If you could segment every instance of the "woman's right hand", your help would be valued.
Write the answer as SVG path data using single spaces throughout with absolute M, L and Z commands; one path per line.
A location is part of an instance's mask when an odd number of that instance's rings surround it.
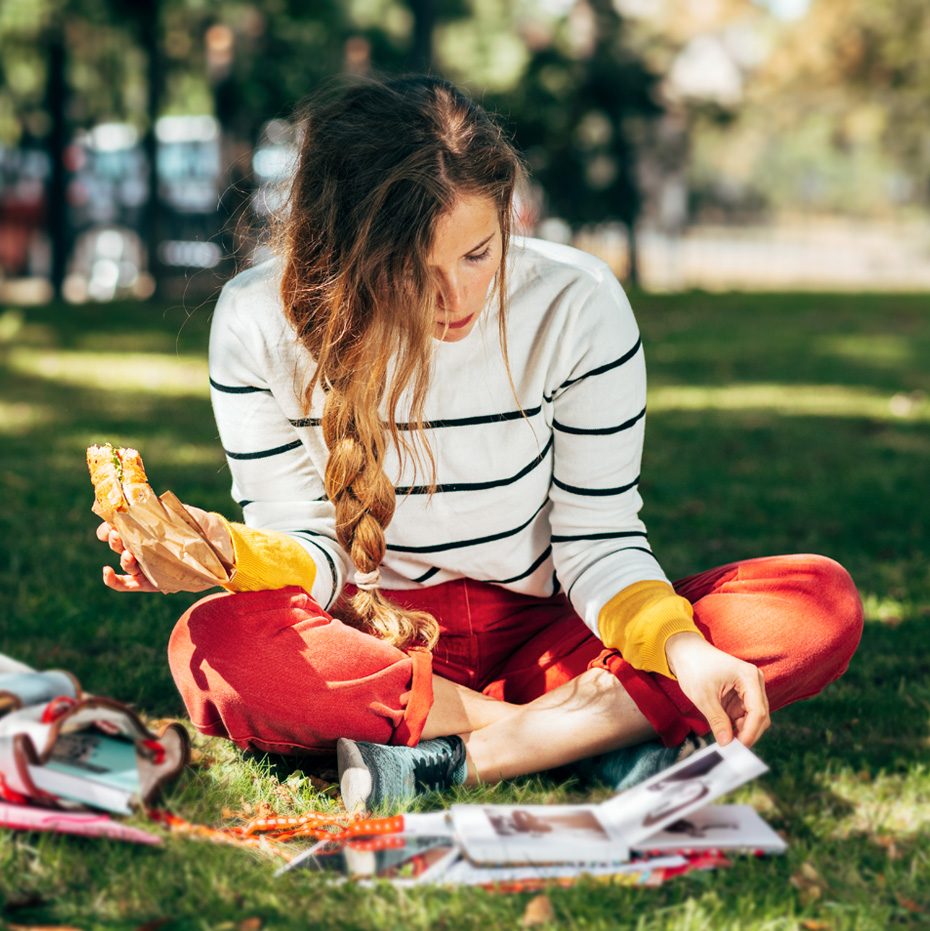
M 96 533 L 98 539 L 107 543 L 112 551 L 120 555 L 120 567 L 125 574 L 120 575 L 109 565 L 103 567 L 103 581 L 106 586 L 116 591 L 125 592 L 155 592 L 160 591 L 143 573 L 134 555 L 125 547 L 118 531 L 109 522 L 103 522 L 98 527 Z
M 135 556 L 126 548 L 118 531 L 109 522 L 103 522 L 97 527 L 96 535 L 99 540 L 108 544 L 111 550 L 120 555 L 120 568 L 124 574 L 118 574 L 112 566 L 103 566 L 103 582 L 107 587 L 120 592 L 158 592 L 163 590 L 151 582 L 144 574 Z M 233 544 L 225 525 L 218 515 L 184 504 L 185 508 L 223 559 L 232 565 L 235 557 Z M 213 586 L 205 585 L 201 588 L 186 590 L 201 591 Z M 181 585 L 167 590 L 178 591 Z

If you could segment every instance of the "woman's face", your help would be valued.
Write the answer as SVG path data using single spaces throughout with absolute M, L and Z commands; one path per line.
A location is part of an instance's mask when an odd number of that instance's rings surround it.
M 463 340 L 472 330 L 485 305 L 489 289 L 500 264 L 502 239 L 497 207 L 491 198 L 473 195 L 461 195 L 452 210 L 438 219 L 428 262 L 440 281 L 434 335 L 437 340 L 450 342 Z

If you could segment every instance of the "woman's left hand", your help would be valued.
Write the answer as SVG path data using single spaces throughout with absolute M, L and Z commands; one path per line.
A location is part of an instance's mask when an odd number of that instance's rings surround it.
M 723 652 L 692 631 L 672 635 L 666 643 L 666 655 L 671 672 L 675 675 L 683 692 L 704 716 L 720 745 L 727 745 L 735 735 L 746 747 L 751 747 L 770 724 L 769 707 L 763 674 L 757 667 Z

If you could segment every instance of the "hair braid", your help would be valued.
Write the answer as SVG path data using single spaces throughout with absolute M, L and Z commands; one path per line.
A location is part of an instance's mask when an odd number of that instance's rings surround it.
M 303 395 L 308 413 L 317 384 L 326 392 L 321 428 L 330 454 L 324 478 L 328 497 L 335 510 L 337 539 L 361 574 L 377 573 L 386 552 L 385 532 L 396 506 L 394 485 L 383 468 L 389 445 L 419 466 L 421 452 L 433 467 L 432 454 L 422 432 L 432 350 L 437 288 L 428 261 L 436 222 L 466 193 L 486 197 L 496 204 L 502 232 L 502 258 L 497 278 L 501 342 L 505 357 L 504 300 L 507 247 L 513 190 L 523 165 L 488 114 L 439 79 L 414 77 L 382 81 L 364 79 L 313 101 L 305 113 L 304 139 L 283 225 L 282 243 L 286 258 L 281 297 L 296 334 L 317 364 Z M 431 647 L 438 638 L 438 624 L 430 615 L 398 607 L 367 585 L 351 597 L 349 622 L 400 646 L 422 644 Z M 404 436 L 395 424 L 403 396 L 404 418 L 414 429 Z

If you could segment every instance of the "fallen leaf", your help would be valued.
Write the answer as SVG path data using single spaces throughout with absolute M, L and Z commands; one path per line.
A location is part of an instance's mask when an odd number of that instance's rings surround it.
M 928 912 L 928 909 L 920 905 L 913 900 L 898 893 L 897 898 L 900 905 L 909 911 L 924 914 Z
M 522 927 L 529 928 L 548 923 L 555 921 L 555 911 L 549 898 L 544 894 L 540 894 L 531 899 L 527 904 L 522 920 Z
M 262 801 L 258 805 L 255 811 L 256 817 L 261 818 L 273 818 L 277 816 L 277 813 L 273 806 L 268 802 Z
M 801 905 L 808 906 L 819 900 L 821 898 L 822 892 L 819 886 L 809 886 L 801 891 L 799 898 Z
M 831 925 L 827 922 L 819 920 L 809 919 L 802 921 L 801 925 L 807 931 L 830 931 Z
M 261 918 L 257 916 L 254 916 L 241 920 L 237 926 L 237 931 L 259 931 L 261 928 L 263 923 Z
M 136 928 L 135 931 L 155 931 L 171 923 L 174 919 L 170 917 L 164 917 L 162 918 L 156 919 L 143 924 Z

